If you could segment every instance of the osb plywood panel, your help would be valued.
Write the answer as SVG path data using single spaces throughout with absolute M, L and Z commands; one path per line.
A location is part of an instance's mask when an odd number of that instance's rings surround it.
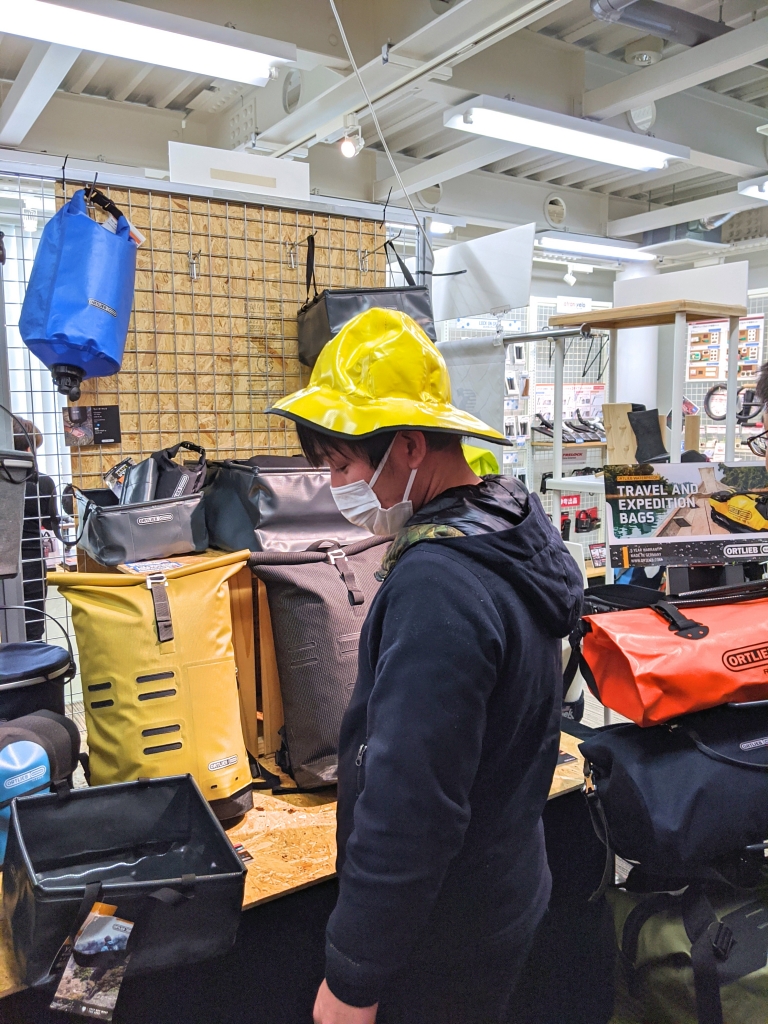
M 122 443 L 73 450 L 73 481 L 80 487 L 102 487 L 101 474 L 128 454 L 138 460 L 183 438 L 204 446 L 210 457 L 247 458 L 254 454 L 291 454 L 299 451 L 295 432 L 289 422 L 265 413 L 275 400 L 305 384 L 309 373 L 298 361 L 296 314 L 305 297 L 306 238 L 315 232 L 317 287 L 368 287 L 385 284 L 385 256 L 379 249 L 385 237 L 383 224 L 371 221 L 266 208 L 256 205 L 107 188 L 104 189 L 147 239 L 138 251 L 134 305 L 120 374 L 83 383 L 81 405 L 120 405 Z M 199 279 L 190 280 L 190 254 L 199 254 Z

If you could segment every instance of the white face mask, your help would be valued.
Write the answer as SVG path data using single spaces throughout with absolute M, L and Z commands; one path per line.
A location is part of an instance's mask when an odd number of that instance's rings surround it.
M 385 465 L 394 443 L 393 439 L 369 483 L 361 480 L 338 487 L 331 487 L 331 493 L 340 512 L 349 522 L 366 529 L 377 536 L 388 536 L 396 533 L 413 516 L 413 506 L 409 496 L 418 469 L 412 470 L 401 501 L 389 508 L 383 508 L 373 488 Z

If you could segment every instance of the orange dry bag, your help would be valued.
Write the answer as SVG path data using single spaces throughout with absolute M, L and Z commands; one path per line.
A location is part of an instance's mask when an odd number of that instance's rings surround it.
M 715 588 L 673 600 L 658 592 L 630 586 L 605 586 L 586 591 L 584 616 L 570 640 L 574 651 L 565 674 L 566 687 L 578 666 L 592 692 L 604 705 L 642 726 L 656 725 L 685 714 L 729 703 L 768 701 L 768 585 L 765 580 L 736 587 Z

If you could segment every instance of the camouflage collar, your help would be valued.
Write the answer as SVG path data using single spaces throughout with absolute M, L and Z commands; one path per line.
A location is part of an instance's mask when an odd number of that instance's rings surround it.
M 406 526 L 397 533 L 382 562 L 381 566 L 374 574 L 377 580 L 382 581 L 387 577 L 399 559 L 406 550 L 417 543 L 424 540 L 458 538 L 466 535 L 457 528 L 449 525 L 427 524 L 419 524 L 411 526 Z

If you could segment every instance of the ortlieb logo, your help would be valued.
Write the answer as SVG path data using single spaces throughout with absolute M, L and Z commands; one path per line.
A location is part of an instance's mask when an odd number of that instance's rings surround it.
M 42 765 L 28 771 L 12 777 L 5 780 L 4 784 L 4 788 L 9 789 L 15 788 L 29 782 L 34 781 L 43 777 L 46 771 L 46 767 Z
M 158 515 L 139 517 L 136 521 L 137 525 L 141 525 L 154 524 L 173 520 L 173 514 L 158 514 Z
M 211 771 L 219 770 L 237 763 L 238 759 L 237 754 L 228 758 L 217 760 L 209 763 L 208 768 Z
M 88 298 L 88 304 L 95 307 L 100 309 L 108 313 L 114 317 L 117 317 L 117 313 L 115 309 L 100 301 L 92 298 Z
M 765 737 L 740 743 L 740 749 L 744 751 L 748 751 L 764 747 L 768 747 L 768 737 Z
M 760 645 L 749 646 L 729 651 L 724 654 L 722 658 L 724 666 L 734 672 L 743 671 L 756 666 L 768 665 L 768 643 Z
M 725 558 L 743 558 L 754 557 L 768 554 L 768 544 L 752 542 L 726 543 L 723 548 L 723 554 Z

